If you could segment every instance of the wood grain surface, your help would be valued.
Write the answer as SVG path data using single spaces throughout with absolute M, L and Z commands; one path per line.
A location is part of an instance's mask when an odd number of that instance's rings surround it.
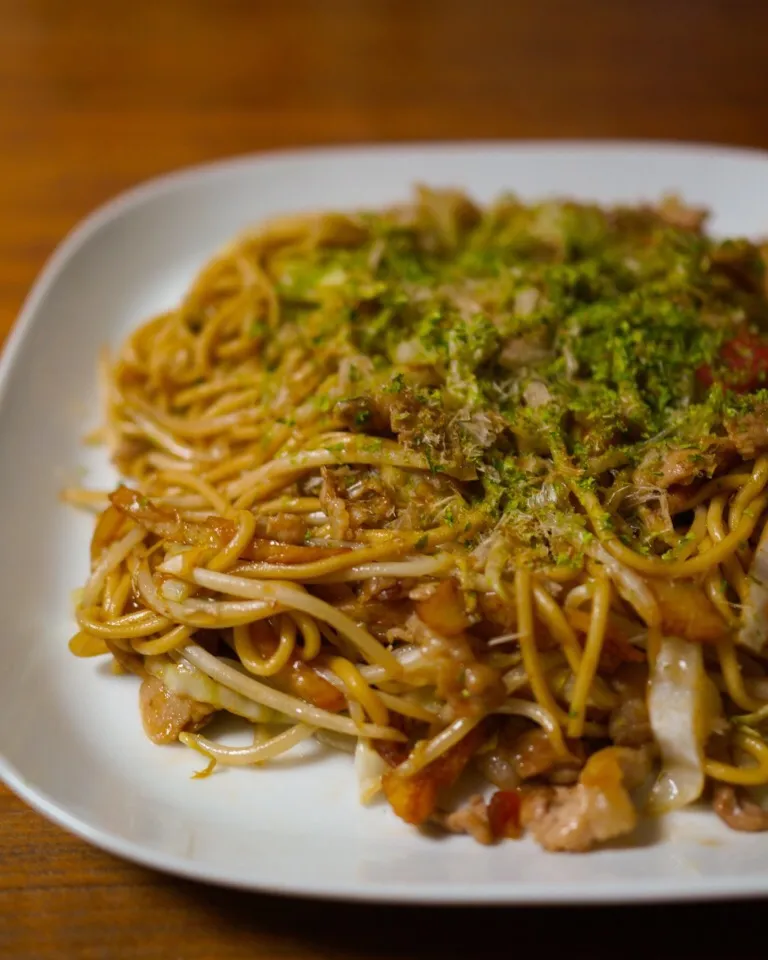
M 699 140 L 768 147 L 768 4 L 761 0 L 559 0 L 275 0 L 133 0 L 0 0 L 0 339 L 6 334 L 35 275 L 62 236 L 89 210 L 123 188 L 171 168 L 248 151 L 312 144 L 450 138 L 563 137 L 619 137 Z M 205 958 L 490 957 L 520 949 L 567 949 L 574 956 L 646 955 L 653 930 L 656 956 L 690 956 L 697 940 L 710 956 L 729 933 L 759 922 L 761 905 L 601 911 L 415 910 L 318 904 L 235 893 L 174 880 L 113 859 L 48 824 L 0 787 L 0 958 Z

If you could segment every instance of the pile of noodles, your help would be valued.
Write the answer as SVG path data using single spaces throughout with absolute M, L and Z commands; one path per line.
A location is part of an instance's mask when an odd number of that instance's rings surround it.
M 648 808 L 661 812 L 696 802 L 717 784 L 744 787 L 768 783 L 766 637 L 762 534 L 768 501 L 768 454 L 712 459 L 677 484 L 640 484 L 629 440 L 609 440 L 589 459 L 577 445 L 568 421 L 542 445 L 499 422 L 511 408 L 537 412 L 554 396 L 555 380 L 530 378 L 538 358 L 494 366 L 519 341 L 522 352 L 537 347 L 532 324 L 512 338 L 503 325 L 531 315 L 532 296 L 519 289 L 502 302 L 498 289 L 523 264 L 579 262 L 579 254 L 564 249 L 556 215 L 570 205 L 529 208 L 512 200 L 482 212 L 459 194 L 422 190 L 413 205 L 367 215 L 326 214 L 276 221 L 235 243 L 203 269 L 179 307 L 147 321 L 102 366 L 106 423 L 101 434 L 125 483 L 111 493 L 70 489 L 65 498 L 99 513 L 91 548 L 91 573 L 78 598 L 72 651 L 81 657 L 112 653 L 117 665 L 142 677 L 142 718 L 156 742 L 181 740 L 218 765 L 249 765 L 271 760 L 311 737 L 354 754 L 363 801 L 383 790 L 397 812 L 411 823 L 447 822 L 441 793 L 472 764 L 496 787 L 502 800 L 474 811 L 491 829 L 465 827 L 480 838 L 516 835 L 522 802 L 531 829 L 580 791 L 608 799 L 586 841 L 538 836 L 551 849 L 580 849 L 633 827 L 636 799 L 622 820 L 629 753 L 641 753 L 655 771 Z M 464 354 L 423 332 L 437 296 L 442 304 L 428 330 L 483 312 L 502 339 L 465 373 Z M 230 746 L 202 727 L 222 710 L 252 725 L 253 744 Z M 679 223 L 682 207 L 645 213 L 650 222 L 701 238 L 701 222 Z M 503 271 L 455 270 L 492 246 L 504 251 Z M 517 502 L 504 472 L 511 463 L 539 497 Z M 643 455 L 663 439 L 637 435 Z M 625 727 L 627 703 L 639 710 L 636 726 Z M 448 265 L 437 282 L 426 263 Z M 462 443 L 446 439 L 460 421 Z M 501 448 L 504 467 L 487 451 Z

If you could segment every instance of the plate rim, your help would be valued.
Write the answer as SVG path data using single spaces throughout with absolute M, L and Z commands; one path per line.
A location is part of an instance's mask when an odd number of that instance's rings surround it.
M 29 783 L 0 750 L 0 779 L 16 796 L 42 816 L 81 839 L 113 855 L 162 872 L 189 879 L 268 894 L 337 901 L 444 906 L 525 906 L 681 902 L 764 897 L 768 892 L 768 872 L 733 878 L 701 877 L 669 880 L 648 878 L 639 881 L 626 878 L 586 881 L 579 887 L 559 888 L 550 881 L 504 881 L 463 886 L 454 882 L 442 889 L 430 881 L 407 884 L 392 882 L 367 882 L 361 886 L 278 880 L 261 881 L 210 862 L 181 857 L 129 839 L 93 824 Z M 78 221 L 55 247 L 34 280 L 9 331 L 0 356 L 0 403 L 2 407 L 21 347 L 32 330 L 41 303 L 75 254 L 99 231 L 132 210 L 160 196 L 209 177 L 274 162 L 419 153 L 532 153 L 543 151 L 570 153 L 589 151 L 606 154 L 706 155 L 729 159 L 753 159 L 768 164 L 768 150 L 703 142 L 643 139 L 627 140 L 603 139 L 496 139 L 490 140 L 401 141 L 378 143 L 327 145 L 246 153 L 179 168 L 144 180 L 114 195 Z

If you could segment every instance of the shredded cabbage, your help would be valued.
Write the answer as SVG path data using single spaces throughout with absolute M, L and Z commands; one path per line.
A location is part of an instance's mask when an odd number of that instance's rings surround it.
M 271 709 L 261 705 L 221 685 L 184 660 L 175 664 L 162 657 L 146 657 L 143 664 L 151 675 L 162 681 L 168 690 L 176 695 L 189 697 L 193 699 L 236 714 L 255 723 L 287 723 L 286 717 Z
M 651 674 L 648 698 L 648 709 L 652 730 L 661 752 L 662 767 L 649 799 L 649 810 L 660 813 L 685 806 L 697 800 L 703 791 L 705 780 L 703 748 L 720 706 L 706 677 L 701 646 L 675 637 L 665 637 L 662 643 Z

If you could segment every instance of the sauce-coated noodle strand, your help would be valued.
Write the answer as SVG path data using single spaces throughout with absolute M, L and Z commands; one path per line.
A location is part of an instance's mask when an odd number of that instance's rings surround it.
M 302 724 L 297 724 L 265 742 L 246 747 L 238 747 L 219 744 L 200 734 L 182 733 L 179 738 L 185 744 L 192 747 L 208 757 L 224 764 L 232 766 L 242 766 L 262 763 L 283 754 L 301 742 L 310 738 L 315 732 L 313 728 Z

